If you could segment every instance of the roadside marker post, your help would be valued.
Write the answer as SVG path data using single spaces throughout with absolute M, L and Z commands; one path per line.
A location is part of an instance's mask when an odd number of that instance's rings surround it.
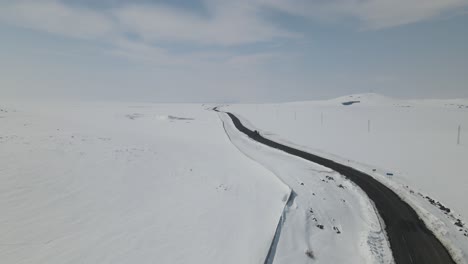
M 461 125 L 459 125 L 458 128 L 457 143 L 457 145 L 460 145 L 460 139 L 461 129 Z

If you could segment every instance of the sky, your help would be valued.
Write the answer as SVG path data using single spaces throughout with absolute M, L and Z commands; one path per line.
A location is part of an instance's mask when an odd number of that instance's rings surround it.
M 325 99 L 349 94 L 373 92 L 400 98 L 468 98 L 468 0 L 210 0 L 0 0 L 0 98 L 60 99 L 104 101 L 185 102 L 272 102 Z

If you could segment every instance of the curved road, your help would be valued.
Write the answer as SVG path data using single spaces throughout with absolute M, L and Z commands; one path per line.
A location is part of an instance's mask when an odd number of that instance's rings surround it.
M 364 173 L 347 166 L 340 164 L 328 159 L 286 146 L 265 138 L 244 126 L 236 116 L 229 112 L 225 112 L 231 119 L 238 130 L 244 133 L 254 140 L 285 152 L 332 169 L 343 175 L 356 184 L 363 190 L 374 203 L 378 211 L 386 226 L 386 232 L 388 237 L 396 264 L 446 264 L 455 263 L 444 246 L 425 225 L 412 208 L 390 189 L 372 177 Z M 213 110 L 220 112 L 215 107 Z

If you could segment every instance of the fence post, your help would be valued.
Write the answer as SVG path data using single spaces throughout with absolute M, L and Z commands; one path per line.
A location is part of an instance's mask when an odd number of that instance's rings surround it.
M 459 125 L 458 128 L 457 143 L 457 145 L 460 145 L 460 139 L 461 129 L 461 125 Z

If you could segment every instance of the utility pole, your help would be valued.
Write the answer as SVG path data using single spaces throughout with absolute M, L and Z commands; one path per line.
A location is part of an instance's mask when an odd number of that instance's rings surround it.
M 294 120 L 298 119 L 297 118 L 296 111 L 294 111 Z
M 323 126 L 323 111 L 321 114 L 321 126 Z
M 460 139 L 461 129 L 461 125 L 459 125 L 458 128 L 457 145 L 460 145 Z
M 368 133 L 370 133 L 370 127 L 371 123 L 370 125 L 371 122 L 369 118 L 368 123 Z

